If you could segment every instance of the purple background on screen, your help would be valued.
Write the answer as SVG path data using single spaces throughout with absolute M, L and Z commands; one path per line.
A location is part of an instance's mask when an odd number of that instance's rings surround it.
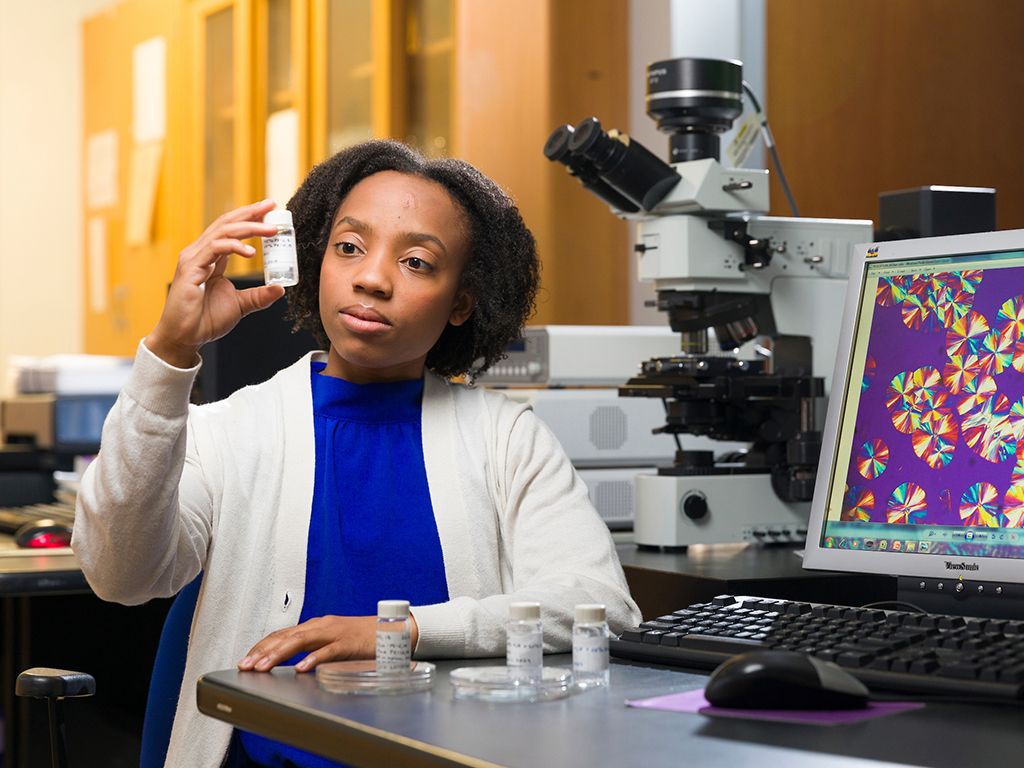
M 1013 451 L 1002 463 L 992 463 L 968 447 L 962 431 L 958 431 L 956 447 L 951 461 L 944 467 L 935 470 L 914 452 L 910 435 L 896 430 L 886 405 L 887 390 L 892 379 L 900 373 L 931 365 L 941 373 L 949 360 L 946 349 L 947 329 L 931 331 L 911 330 L 903 321 L 900 304 L 885 308 L 876 302 L 867 353 L 875 362 L 874 378 L 861 395 L 852 449 L 853 458 L 847 475 L 847 487 L 858 486 L 869 488 L 875 497 L 870 522 L 886 522 L 886 510 L 894 490 L 903 483 L 913 482 L 925 490 L 927 506 L 925 517 L 915 522 L 943 525 L 963 525 L 959 510 L 961 499 L 970 486 L 980 482 L 989 482 L 997 489 L 996 512 L 1002 504 L 1016 461 Z M 985 317 L 990 328 L 996 328 L 999 309 L 1010 298 L 1024 294 L 1024 267 L 986 270 L 977 289 L 971 309 Z M 861 446 L 872 439 L 881 439 L 890 450 L 886 469 L 874 479 L 867 479 L 858 472 L 857 459 Z M 994 376 L 998 391 L 1012 404 L 1024 397 L 1024 375 L 1010 366 Z M 964 419 L 955 409 L 960 396 L 949 393 L 948 403 L 958 424 Z M 939 500 L 941 491 L 949 491 L 949 507 Z

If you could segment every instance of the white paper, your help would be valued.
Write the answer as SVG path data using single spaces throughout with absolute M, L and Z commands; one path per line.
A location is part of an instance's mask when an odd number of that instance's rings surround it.
M 106 313 L 108 306 L 108 240 L 106 219 L 102 216 L 89 216 L 87 227 L 88 269 L 88 285 L 89 305 L 92 312 L 99 313 Z
M 131 152 L 125 223 L 125 242 L 129 245 L 145 245 L 151 242 L 152 228 L 163 157 L 163 144 L 159 142 L 133 147 Z
M 86 171 L 87 199 L 87 207 L 92 210 L 116 206 L 118 202 L 119 175 L 119 133 L 115 128 L 91 134 L 87 139 L 87 167 Z
M 137 44 L 133 49 L 132 92 L 132 123 L 134 143 L 138 144 L 164 140 L 166 135 L 166 41 L 162 36 L 158 36 Z
M 266 197 L 276 199 L 282 207 L 292 196 L 300 183 L 299 156 L 299 114 L 297 109 L 292 108 L 274 112 L 267 118 L 265 142 L 265 173 Z

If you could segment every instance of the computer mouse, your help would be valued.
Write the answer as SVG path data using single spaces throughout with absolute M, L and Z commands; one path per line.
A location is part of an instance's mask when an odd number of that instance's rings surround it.
M 49 519 L 42 519 L 26 523 L 19 528 L 14 536 L 16 546 L 24 548 L 49 548 L 70 547 L 72 535 L 72 529 L 66 524 Z
M 721 664 L 711 675 L 705 689 L 705 699 L 714 706 L 735 709 L 790 710 L 853 709 L 867 707 L 869 691 L 863 683 L 837 665 L 795 651 L 761 650 L 738 655 Z

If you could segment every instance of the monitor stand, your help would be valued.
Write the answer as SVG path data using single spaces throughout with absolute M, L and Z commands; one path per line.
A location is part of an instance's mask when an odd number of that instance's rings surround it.
M 946 578 L 898 577 L 897 586 L 898 600 L 918 606 L 930 613 L 1003 619 L 1024 619 L 1024 585 L 979 581 L 969 581 L 958 575 Z

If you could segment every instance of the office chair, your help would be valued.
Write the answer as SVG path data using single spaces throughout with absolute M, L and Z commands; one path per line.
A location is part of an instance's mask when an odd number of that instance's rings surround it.
M 201 573 L 177 595 L 164 621 L 159 641 L 148 693 L 142 733 L 140 768 L 160 768 L 164 765 L 184 671 L 191 625 L 202 581 Z M 62 698 L 94 695 L 96 680 L 89 674 L 48 668 L 33 668 L 20 673 L 16 685 L 16 695 L 47 699 L 49 709 L 52 768 L 68 768 L 62 704 Z

